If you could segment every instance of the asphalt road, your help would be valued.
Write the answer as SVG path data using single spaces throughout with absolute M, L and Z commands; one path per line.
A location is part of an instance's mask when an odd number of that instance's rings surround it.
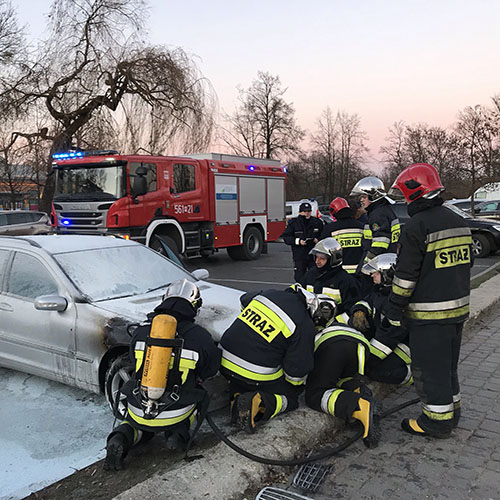
M 222 250 L 207 258 L 197 258 L 189 260 L 187 265 L 189 269 L 204 268 L 208 270 L 210 274 L 208 281 L 246 291 L 250 291 L 268 288 L 284 288 L 294 282 L 293 277 L 293 263 L 290 246 L 276 242 L 268 244 L 268 253 L 260 256 L 256 261 L 234 261 L 228 255 L 226 250 Z M 487 258 L 476 259 L 472 271 L 473 276 L 485 270 L 500 260 L 500 251 L 496 255 L 492 255 Z

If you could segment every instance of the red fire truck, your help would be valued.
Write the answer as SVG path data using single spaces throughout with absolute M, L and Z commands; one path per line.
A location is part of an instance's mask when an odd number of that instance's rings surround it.
M 114 151 L 74 152 L 54 155 L 54 171 L 56 175 L 56 189 L 53 201 L 55 224 L 60 232 L 97 233 L 112 233 L 124 235 L 160 251 L 166 246 L 175 253 L 188 256 L 209 255 L 218 248 L 226 248 L 233 259 L 253 260 L 259 257 L 267 242 L 276 240 L 285 228 L 285 196 L 286 168 L 277 161 L 234 156 L 214 153 L 188 156 L 164 156 L 122 155 Z

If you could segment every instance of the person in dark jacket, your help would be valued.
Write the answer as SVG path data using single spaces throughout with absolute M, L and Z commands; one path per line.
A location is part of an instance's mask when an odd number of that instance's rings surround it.
M 335 238 L 329 237 L 318 242 L 310 252 L 314 256 L 315 262 L 315 266 L 307 271 L 301 283 L 306 289 L 315 293 L 319 293 L 327 295 L 333 298 L 336 302 L 338 315 L 349 312 L 351 308 L 361 297 L 361 292 L 359 283 L 357 279 L 349 274 L 342 268 L 344 249 Z
M 178 447 L 185 448 L 190 440 L 190 426 L 199 409 L 208 402 L 207 394 L 200 385 L 202 381 L 216 375 L 220 366 L 221 353 L 206 329 L 194 323 L 194 319 L 202 303 L 198 287 L 188 280 L 179 280 L 171 284 L 167 289 L 162 302 L 149 316 L 148 321 L 136 328 L 130 346 L 130 358 L 135 370 L 129 381 L 125 383 L 121 390 L 122 396 L 116 396 L 125 407 L 124 411 L 118 415 L 115 407 L 114 414 L 124 419 L 107 438 L 107 453 L 104 464 L 105 470 L 122 469 L 124 460 L 132 446 L 141 441 L 145 442 L 160 432 L 164 433 L 170 448 Z M 150 348 L 167 349 L 167 343 L 169 347 L 175 346 L 172 356 L 173 363 L 166 376 L 167 383 L 162 396 L 148 392 L 148 388 L 144 386 L 146 372 L 152 373 L 155 369 L 163 374 L 167 372 L 168 360 L 162 352 L 160 361 L 151 353 Z M 158 338 L 157 333 L 165 334 L 165 328 L 154 330 L 158 324 L 171 325 L 172 331 L 168 338 Z
M 346 422 L 358 420 L 363 426 L 363 440 L 365 445 L 370 448 L 377 446 L 380 436 L 377 413 L 379 409 L 370 390 L 364 383 L 360 377 L 364 374 L 366 360 L 370 358 L 370 349 L 368 340 L 358 331 L 344 324 L 326 321 L 326 328 L 320 330 L 315 337 L 314 358 L 314 368 L 307 378 L 305 397 L 307 405 L 313 409 L 340 418 Z
M 362 259 L 358 268 L 358 274 L 361 270 L 361 266 L 377 255 L 387 252 L 396 252 L 400 231 L 400 224 L 391 207 L 391 200 L 387 196 L 383 182 L 377 177 L 370 176 L 362 179 L 356 183 L 351 192 L 351 196 L 359 196 L 360 203 L 366 209 L 368 216 L 368 224 L 365 224 L 362 244 L 363 248 L 363 254 Z
M 392 283 L 397 256 L 393 253 L 384 253 L 375 257 L 363 266 L 362 273 L 370 276 L 373 281 L 373 286 L 369 294 L 355 304 L 350 311 L 349 325 L 362 333 L 370 342 L 370 349 L 371 355 L 366 365 L 366 375 L 373 380 L 386 383 L 405 385 L 410 385 L 413 381 L 411 369 L 411 359 L 407 329 L 402 325 L 391 325 L 384 319 L 387 313 Z
M 461 408 L 460 390 L 457 370 L 463 324 L 469 314 L 470 268 L 473 262 L 471 232 L 463 218 L 442 206 L 443 200 L 439 195 L 444 189 L 436 169 L 428 164 L 413 164 L 398 175 L 393 187 L 401 191 L 408 205 L 409 221 L 405 224 L 400 240 L 400 249 L 390 296 L 387 320 L 392 324 L 399 324 L 404 317 L 408 325 L 415 387 L 421 400 L 421 414 L 415 419 L 404 419 L 401 424 L 403 430 L 413 435 L 447 438 L 458 424 Z
M 354 218 L 354 213 L 347 201 L 343 198 L 337 197 L 331 201 L 329 209 L 334 221 L 325 226 L 321 234 L 321 239 L 332 237 L 336 239 L 342 247 L 342 268 L 350 274 L 354 274 L 362 257 L 363 249 L 362 251 L 363 224 Z
M 311 203 L 307 201 L 303 201 L 299 207 L 299 216 L 290 221 L 281 236 L 286 244 L 292 246 L 292 253 L 294 264 L 294 280 L 300 283 L 306 271 L 315 264 L 309 252 L 319 240 L 323 227 L 323 222 L 319 219 L 312 216 L 312 208 Z
M 224 333 L 220 341 L 222 351 L 221 374 L 228 379 L 231 405 L 231 421 L 250 432 L 254 432 L 257 426 L 282 413 L 292 411 L 298 407 L 298 397 L 307 375 L 313 369 L 313 356 L 315 329 L 313 317 L 320 305 L 316 295 L 297 285 L 284 290 L 269 289 L 257 292 L 248 292 L 241 297 L 242 312 Z

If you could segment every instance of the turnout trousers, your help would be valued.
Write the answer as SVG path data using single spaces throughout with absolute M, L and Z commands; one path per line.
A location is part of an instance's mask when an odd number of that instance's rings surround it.
M 416 391 L 421 401 L 422 412 L 417 421 L 419 426 L 430 435 L 445 437 L 451 433 L 452 428 L 457 426 L 460 415 L 460 390 L 457 371 L 463 327 L 463 323 L 453 324 L 430 323 L 423 325 L 409 325 L 410 345 L 412 356 L 412 369 Z
M 363 396 L 368 389 L 355 377 L 359 374 L 358 343 L 347 340 L 337 340 L 319 348 L 315 354 L 315 363 L 313 371 L 308 375 L 305 394 L 306 403 L 311 408 L 340 418 L 347 422 L 351 419 L 352 413 L 359 408 L 358 404 L 359 398 Z

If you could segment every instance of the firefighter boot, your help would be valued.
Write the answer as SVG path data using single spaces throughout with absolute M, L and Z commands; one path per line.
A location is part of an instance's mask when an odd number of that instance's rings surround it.
M 374 412 L 374 405 L 369 401 L 359 397 L 358 404 L 358 409 L 353 412 L 352 417 L 361 422 L 364 428 L 363 439 L 364 444 L 369 448 L 373 448 L 377 446 L 380 439 L 380 429 L 378 419 L 375 419 Z
M 123 461 L 128 451 L 128 442 L 124 434 L 120 433 L 114 433 L 108 440 L 106 448 L 107 452 L 104 463 L 104 470 L 119 470 L 123 469 Z
M 236 393 L 232 394 L 230 398 L 230 424 L 234 426 L 238 425 L 238 399 L 241 393 Z
M 401 423 L 401 428 L 406 432 L 410 434 L 425 437 L 432 437 L 436 438 L 445 439 L 450 437 L 450 432 L 440 433 L 430 433 L 424 430 L 420 425 L 416 419 L 404 419 Z
M 263 403 L 261 394 L 258 392 L 247 392 L 238 396 L 235 402 L 235 411 L 237 411 L 237 420 L 239 427 L 250 433 L 254 433 L 258 424 L 262 419 L 265 409 Z

